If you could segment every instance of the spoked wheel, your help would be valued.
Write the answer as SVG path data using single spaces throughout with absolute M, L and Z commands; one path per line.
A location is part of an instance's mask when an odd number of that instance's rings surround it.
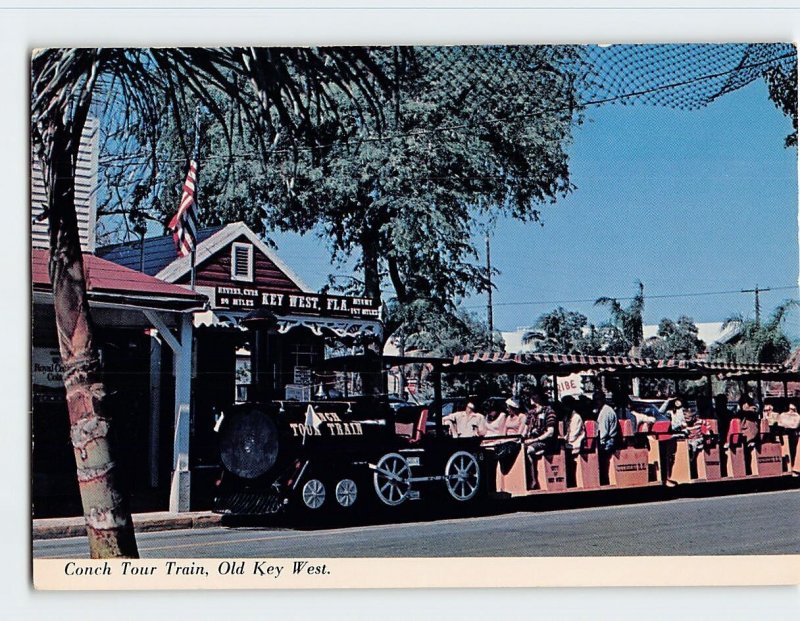
M 301 496 L 303 503 L 307 509 L 314 510 L 318 509 L 324 504 L 326 496 L 326 492 L 324 484 L 318 479 L 312 478 L 307 481 L 302 487 Z
M 445 467 L 445 480 L 448 492 L 455 501 L 465 502 L 470 500 L 478 493 L 480 482 L 480 467 L 476 458 L 473 454 L 465 451 L 458 451 L 450 457 Z
M 409 481 L 411 473 L 408 463 L 402 455 L 395 453 L 390 453 L 382 456 L 375 468 L 374 479 L 374 486 L 377 496 L 386 506 L 398 506 L 407 499 L 411 486 Z
M 347 478 L 343 478 L 335 485 L 334 494 L 336 501 L 341 508 L 350 508 L 356 501 L 358 493 L 357 485 L 353 479 Z

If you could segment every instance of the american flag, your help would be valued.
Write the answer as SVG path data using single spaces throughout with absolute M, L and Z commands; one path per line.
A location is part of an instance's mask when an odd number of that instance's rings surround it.
M 194 211 L 197 173 L 197 164 L 194 158 L 190 161 L 189 170 L 183 188 L 179 209 L 168 225 L 168 229 L 172 232 L 179 256 L 186 256 L 195 248 L 197 224 Z

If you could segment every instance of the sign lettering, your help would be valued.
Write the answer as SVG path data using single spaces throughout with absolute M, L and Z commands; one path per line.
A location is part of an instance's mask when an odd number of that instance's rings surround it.
M 246 309 L 267 308 L 281 314 L 295 314 L 332 317 L 380 319 L 380 300 L 367 297 L 353 297 L 311 293 L 300 294 L 276 292 L 259 288 L 250 288 L 226 285 L 215 287 L 215 308 Z

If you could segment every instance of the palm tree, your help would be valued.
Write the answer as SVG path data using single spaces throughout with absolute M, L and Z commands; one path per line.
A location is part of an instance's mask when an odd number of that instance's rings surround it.
M 574 311 L 566 311 L 562 306 L 539 317 L 533 327 L 524 333 L 522 339 L 523 344 L 533 344 L 538 351 L 554 353 L 575 353 L 584 351 L 585 340 L 583 330 L 587 325 L 588 321 L 586 316 Z
M 45 207 L 50 239 L 50 276 L 72 437 L 91 557 L 139 557 L 130 514 L 115 475 L 114 450 L 108 440 L 113 428 L 113 413 L 103 407 L 105 394 L 87 297 L 75 206 L 75 170 L 80 138 L 90 109 L 99 92 L 110 93 L 120 101 L 131 131 L 153 144 L 163 110 L 160 102 L 168 101 L 178 128 L 188 125 L 180 112 L 191 108 L 188 99 L 214 113 L 231 145 L 230 129 L 216 99 L 225 99 L 240 109 L 265 154 L 269 150 L 269 139 L 281 130 L 305 139 L 313 139 L 315 126 L 324 118 L 337 120 L 342 100 L 350 103 L 357 113 L 381 122 L 381 97 L 392 85 L 373 56 L 378 52 L 365 48 L 310 48 L 288 49 L 222 48 L 218 49 L 46 49 L 33 52 L 32 63 L 31 135 L 33 151 L 42 164 L 47 198 Z
M 733 342 L 717 345 L 712 352 L 713 357 L 733 362 L 748 363 L 780 363 L 787 360 L 791 352 L 792 343 L 783 330 L 783 325 L 790 310 L 800 304 L 797 300 L 790 299 L 785 301 L 775 309 L 766 322 L 760 323 L 753 319 L 746 319 L 740 314 L 729 317 L 723 324 L 723 330 L 733 327 L 737 329 L 738 337 Z
M 610 313 L 610 325 L 617 330 L 623 342 L 627 353 L 632 356 L 638 356 L 643 340 L 643 313 L 645 300 L 644 295 L 644 286 L 641 281 L 637 281 L 638 291 L 627 308 L 623 308 L 618 299 L 607 297 L 600 297 L 595 301 L 595 305 L 603 305 L 609 307 Z

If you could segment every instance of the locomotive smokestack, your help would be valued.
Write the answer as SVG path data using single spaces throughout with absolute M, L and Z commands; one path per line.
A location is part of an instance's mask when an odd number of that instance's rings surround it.
M 257 308 L 242 319 L 241 324 L 250 331 L 251 359 L 251 371 L 252 383 L 248 397 L 249 401 L 267 402 L 274 399 L 275 385 L 274 371 L 271 359 L 273 355 L 270 337 L 278 323 L 277 316 L 266 308 Z

